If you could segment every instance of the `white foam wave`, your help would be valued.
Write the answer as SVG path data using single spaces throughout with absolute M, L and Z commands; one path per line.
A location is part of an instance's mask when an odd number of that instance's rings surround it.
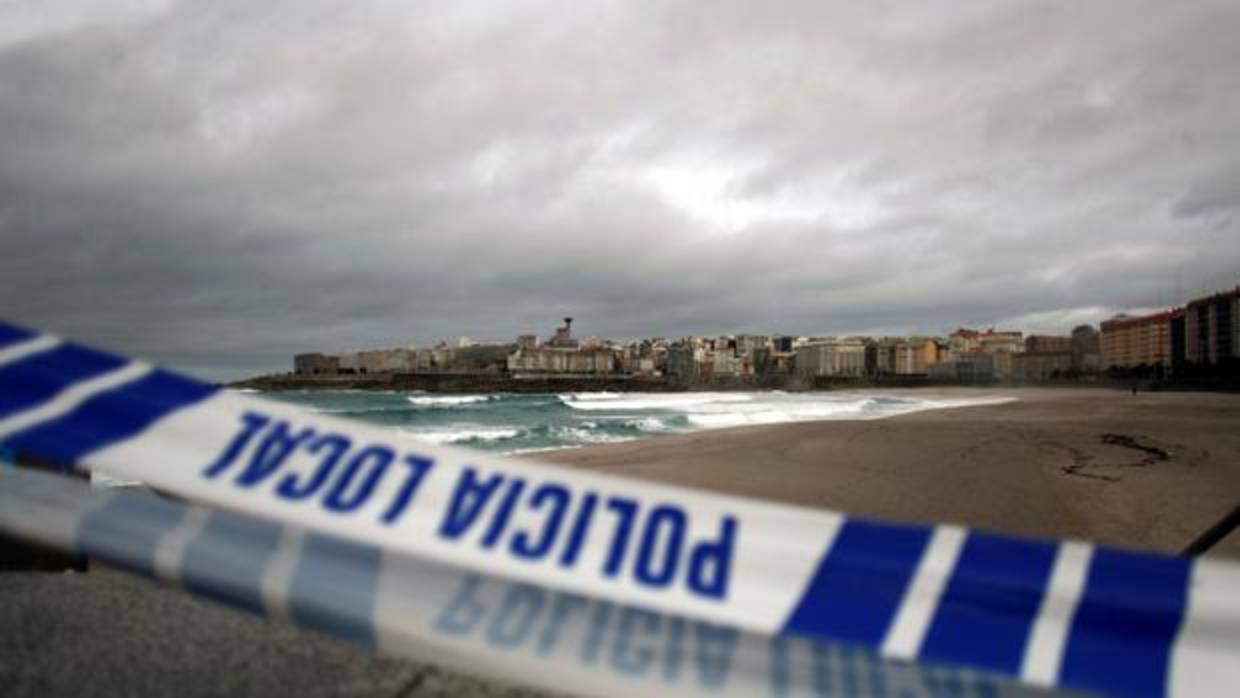
M 926 400 L 927 406 L 925 409 L 942 409 L 964 407 L 997 405 L 1009 403 L 1016 401 L 1015 397 L 998 397 L 994 398 L 963 398 L 939 400 Z
M 640 431 L 656 433 L 667 432 L 672 430 L 670 426 L 663 420 L 655 417 L 647 417 L 645 418 L 627 420 L 626 425 L 633 427 Z
M 751 425 L 846 419 L 870 420 L 934 409 L 1001 404 L 1015 399 L 1010 397 L 943 400 L 930 400 L 914 398 L 890 398 L 882 400 L 865 396 L 841 395 L 832 397 L 810 396 L 779 397 L 783 399 L 753 401 L 747 404 L 731 405 L 709 404 L 700 406 L 685 417 L 695 428 L 712 429 Z
M 422 396 L 410 396 L 406 398 L 411 404 L 428 407 L 452 407 L 487 402 L 496 399 L 496 396 L 488 395 L 461 395 L 439 396 Z
M 519 428 L 468 426 L 460 426 L 451 429 L 416 431 L 408 430 L 403 433 L 414 439 L 437 444 L 455 444 L 485 442 L 495 442 L 518 438 L 524 431 Z
M 582 402 L 595 401 L 616 400 L 622 398 L 624 394 L 615 392 L 601 391 L 597 392 L 575 393 L 561 394 L 556 397 L 565 402 L 571 401 Z
M 559 396 L 562 402 L 570 408 L 580 410 L 597 410 L 636 411 L 657 409 L 661 410 L 690 411 L 694 408 L 706 405 L 722 403 L 739 403 L 753 401 L 753 395 L 746 393 L 682 393 L 622 395 L 621 394 L 599 394 L 563 395 Z
M 311 412 L 323 414 L 335 414 L 358 415 L 391 412 L 397 412 L 409 409 L 403 406 L 375 406 L 373 407 L 356 407 L 308 408 Z
M 616 443 L 636 440 L 637 436 L 610 433 L 583 427 L 559 427 L 554 430 L 555 434 L 562 439 L 572 442 L 588 444 L 609 443 Z
M 741 426 L 754 423 L 746 415 L 739 413 L 724 413 L 720 414 L 709 414 L 691 415 L 687 418 L 690 424 L 705 429 L 724 428 L 737 426 Z

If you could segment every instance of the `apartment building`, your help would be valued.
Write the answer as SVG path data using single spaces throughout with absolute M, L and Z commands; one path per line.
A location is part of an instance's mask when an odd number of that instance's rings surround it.
M 932 338 L 911 338 L 897 343 L 895 347 L 895 374 L 906 376 L 927 375 L 929 366 L 940 362 L 944 357 L 944 353 L 937 341 Z
M 864 376 L 866 372 L 866 343 L 859 339 L 850 339 L 830 340 L 802 346 L 797 349 L 796 367 L 799 374 L 806 377 L 825 376 L 854 377 Z
M 1169 365 L 1171 348 L 1170 335 L 1170 324 L 1174 311 L 1166 311 L 1144 316 L 1133 317 L 1122 314 L 1102 323 L 1099 339 L 1103 368 L 1128 368 L 1142 366 Z
M 1190 301 L 1184 309 L 1184 358 L 1187 362 L 1202 365 L 1216 365 L 1231 359 L 1240 358 L 1240 286 L 1233 290 Z

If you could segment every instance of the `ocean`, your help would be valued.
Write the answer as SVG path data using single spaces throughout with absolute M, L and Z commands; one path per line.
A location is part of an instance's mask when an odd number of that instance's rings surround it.
M 452 395 L 389 391 L 315 390 L 263 392 L 263 396 L 305 407 L 313 411 L 363 420 L 408 438 L 502 453 L 523 453 L 619 442 L 733 426 L 839 419 L 873 419 L 924 410 L 949 408 L 993 400 L 945 400 L 845 392 L 818 393 L 748 392 L 521 394 Z

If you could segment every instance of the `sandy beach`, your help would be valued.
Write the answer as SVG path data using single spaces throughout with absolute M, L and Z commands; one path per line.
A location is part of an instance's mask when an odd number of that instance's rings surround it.
M 921 412 L 872 421 L 825 421 L 747 427 L 541 454 L 542 460 L 639 478 L 907 522 L 950 522 L 1028 536 L 1082 538 L 1106 544 L 1175 553 L 1240 501 L 1240 395 L 1201 393 L 1138 393 L 1096 389 L 1014 389 L 994 388 L 887 392 L 950 399 L 1016 398 L 1008 403 Z M 1240 535 L 1232 534 L 1211 553 L 1240 558 Z
M 1004 404 L 929 411 L 880 420 L 795 423 L 711 431 L 532 456 L 545 461 L 705 489 L 910 522 L 947 521 L 1023 535 L 1083 538 L 1114 545 L 1175 553 L 1240 500 L 1240 395 L 1163 393 L 1138 395 L 1108 390 L 936 390 L 941 398 L 1016 398 Z M 381 696 L 500 694 L 511 689 L 419 663 L 376 658 L 360 649 L 204 602 L 117 572 L 97 568 L 86 575 L 0 573 L 0 638 L 0 695 L 323 695 L 344 693 Z M 1240 536 L 1232 534 L 1210 554 L 1240 559 Z

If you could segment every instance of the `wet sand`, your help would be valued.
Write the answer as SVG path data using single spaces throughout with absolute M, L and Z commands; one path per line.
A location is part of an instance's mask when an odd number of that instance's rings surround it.
M 1131 393 L 1098 389 L 992 389 L 888 391 L 925 398 L 1017 398 L 1006 404 L 936 410 L 871 421 L 831 421 L 746 427 L 539 454 L 541 460 L 629 476 L 906 522 L 951 522 L 1023 535 L 1082 538 L 1106 544 L 1176 553 L 1240 501 L 1240 395 L 1200 393 Z M 1233 533 L 1211 553 L 1240 559 L 1240 535 Z

